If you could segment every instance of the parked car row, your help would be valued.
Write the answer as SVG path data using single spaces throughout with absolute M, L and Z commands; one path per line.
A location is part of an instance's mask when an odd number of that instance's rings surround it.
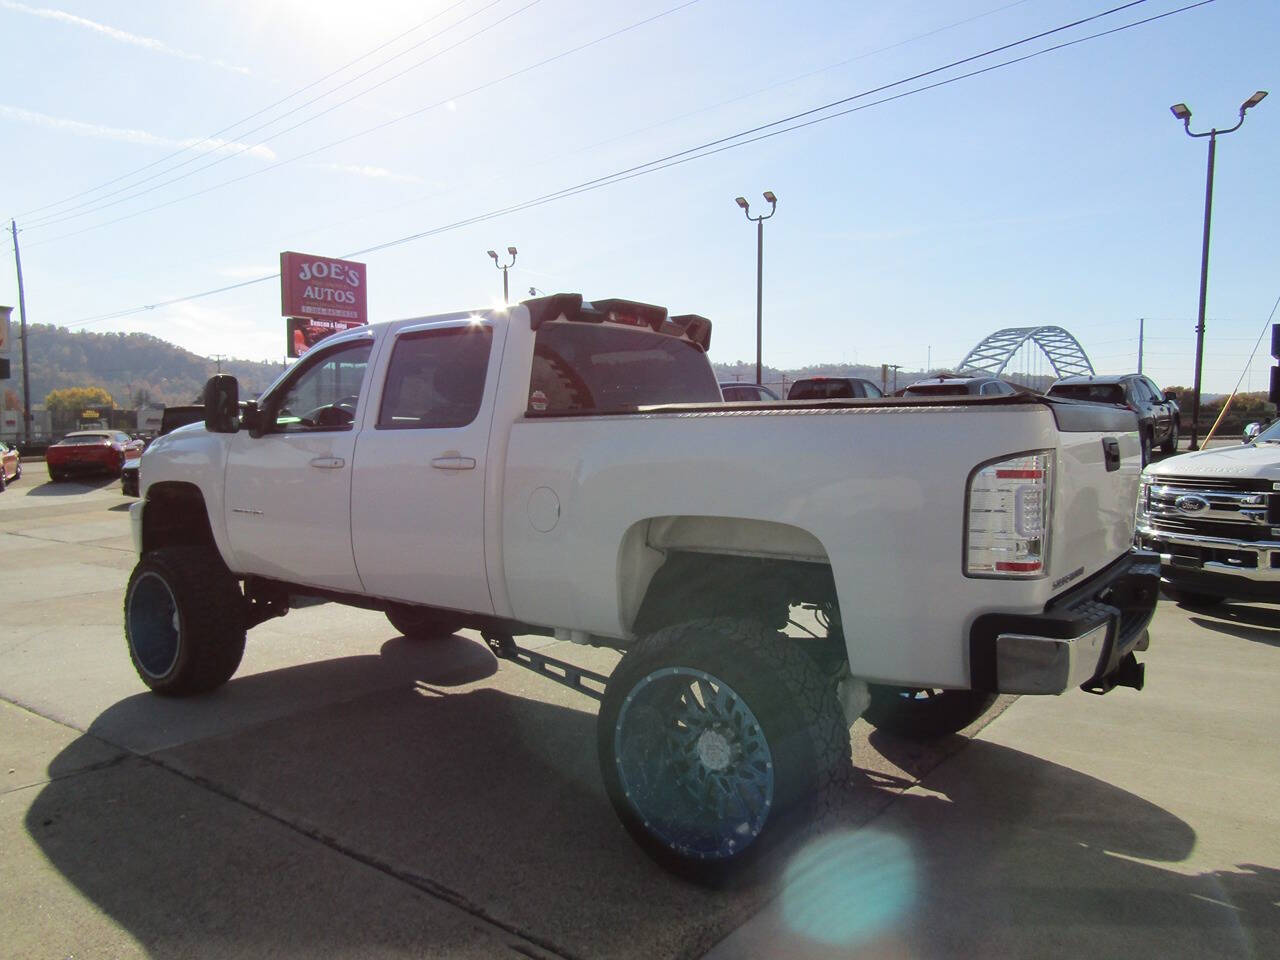
M 1071 376 L 1060 379 L 1049 388 L 1047 395 L 1057 398 L 1115 405 L 1132 410 L 1138 417 L 1143 464 L 1150 462 L 1152 452 L 1157 446 L 1166 454 L 1176 453 L 1181 428 L 1180 412 L 1175 391 L 1161 391 L 1151 379 L 1141 374 Z M 989 374 L 968 376 L 945 374 L 919 380 L 896 392 L 895 396 L 914 397 L 963 396 L 1007 396 L 1031 390 Z M 885 396 L 879 387 L 866 379 L 843 377 L 812 377 L 794 381 L 787 393 L 787 400 L 821 400 L 875 398 Z M 731 402 L 780 400 L 776 393 L 763 385 L 735 382 L 720 384 L 724 400 Z

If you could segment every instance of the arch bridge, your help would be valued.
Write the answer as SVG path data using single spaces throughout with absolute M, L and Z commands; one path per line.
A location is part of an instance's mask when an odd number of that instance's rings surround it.
M 958 372 L 980 372 L 995 376 L 1002 374 L 1008 363 L 1025 344 L 1034 343 L 1049 361 L 1057 377 L 1077 375 L 1091 375 L 1095 372 L 1091 362 L 1075 337 L 1064 328 L 1056 326 L 1005 328 L 989 335 L 971 349 L 962 361 Z

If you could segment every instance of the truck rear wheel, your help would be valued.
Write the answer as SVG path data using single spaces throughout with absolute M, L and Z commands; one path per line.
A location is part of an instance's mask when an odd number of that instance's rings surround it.
M 408 639 L 425 640 L 447 637 L 456 632 L 462 625 L 462 619 L 433 609 L 405 604 L 395 604 L 388 606 L 385 613 L 392 626 Z
M 871 702 L 862 716 L 872 725 L 893 735 L 916 740 L 931 740 L 957 732 L 976 720 L 991 707 L 997 698 L 997 694 L 971 690 L 949 690 L 929 688 L 905 688 L 870 684 Z
M 720 883 L 783 834 L 781 821 L 812 822 L 815 814 L 832 804 L 853 773 L 848 728 L 832 682 L 794 643 L 753 621 L 714 617 L 664 627 L 627 652 L 611 676 L 603 698 L 597 729 L 599 759 L 604 783 L 618 817 L 639 846 L 664 867 L 699 883 Z
M 157 694 L 184 696 L 206 692 L 226 683 L 240 664 L 245 644 L 244 598 L 235 579 L 212 547 L 183 547 L 158 549 L 145 554 L 131 573 L 124 600 L 125 633 L 131 660 L 143 682 Z

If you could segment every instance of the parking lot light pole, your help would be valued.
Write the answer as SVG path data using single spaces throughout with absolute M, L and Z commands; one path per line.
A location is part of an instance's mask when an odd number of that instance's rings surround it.
M 508 276 L 508 270 L 514 265 L 517 253 L 517 249 L 513 246 L 508 246 L 507 251 L 511 258 L 510 264 L 502 265 L 499 261 L 499 255 L 493 250 L 487 250 L 488 255 L 494 262 L 495 266 L 503 272 L 503 287 L 504 303 L 509 303 Z
M 772 217 L 776 211 L 777 197 L 770 191 L 764 191 L 763 198 L 772 205 L 769 214 L 754 216 L 750 215 L 748 202 L 744 197 L 738 196 L 735 201 L 749 220 L 757 223 L 758 250 L 757 255 L 757 296 L 756 351 L 756 384 L 762 384 L 762 277 L 763 221 Z
M 1207 289 L 1207 279 L 1214 170 L 1217 136 L 1235 132 L 1242 125 L 1246 112 L 1260 103 L 1267 95 L 1267 91 L 1258 90 L 1240 106 L 1238 122 L 1232 127 L 1220 130 L 1213 127 L 1207 132 L 1193 133 L 1190 129 L 1191 110 L 1183 103 L 1174 104 L 1170 109 L 1174 117 L 1182 122 L 1187 135 L 1194 138 L 1209 137 L 1202 244 L 1201 273 L 1200 278 L 1195 367 L 1192 405 L 1192 419 L 1189 449 L 1193 451 L 1198 449 L 1198 419 L 1200 406 Z

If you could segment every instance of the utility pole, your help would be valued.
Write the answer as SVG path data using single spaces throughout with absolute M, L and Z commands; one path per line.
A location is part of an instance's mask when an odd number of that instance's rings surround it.
M 219 354 L 210 355 L 210 359 L 215 360 L 218 375 L 221 374 L 221 364 L 224 359 L 227 359 L 227 355 Z
M 30 430 L 32 418 L 30 400 L 27 328 L 23 279 L 16 225 L 16 221 L 11 219 L 11 228 L 13 240 L 19 299 L 21 354 L 23 373 L 23 429 L 24 445 L 31 442 Z
M 1140 318 L 1139 323 L 1139 343 L 1137 365 L 1137 372 L 1140 376 L 1143 371 L 1143 357 L 1144 335 L 1144 318 Z

